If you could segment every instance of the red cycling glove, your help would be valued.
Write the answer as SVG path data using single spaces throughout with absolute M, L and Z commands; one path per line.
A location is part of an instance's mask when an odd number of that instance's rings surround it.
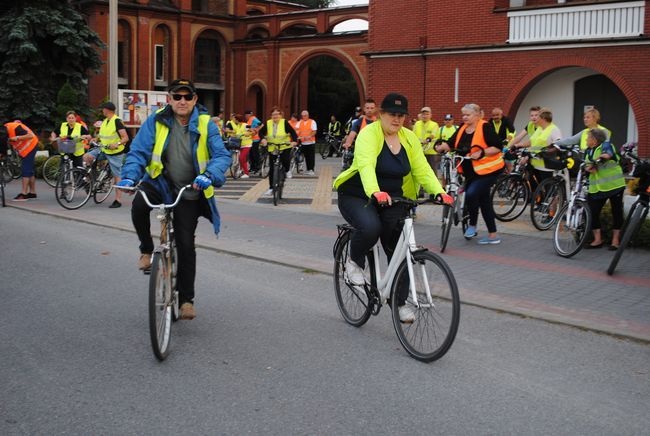
M 389 194 L 385 192 L 381 191 L 373 193 L 373 195 L 378 203 L 381 204 L 386 204 L 390 205 L 391 203 L 391 198 Z
M 438 202 L 439 200 L 443 205 L 453 206 L 454 202 L 454 201 L 453 197 L 445 193 L 441 193 L 437 195 Z

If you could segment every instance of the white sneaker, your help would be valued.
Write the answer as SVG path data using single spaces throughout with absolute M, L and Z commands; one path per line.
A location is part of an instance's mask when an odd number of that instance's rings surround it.
M 403 323 L 414 323 L 416 316 L 416 310 L 412 305 L 408 303 L 398 308 L 400 320 Z
M 310 171 L 306 171 L 305 175 L 308 176 L 314 176 L 315 174 L 313 170 L 308 170 Z
M 345 276 L 347 280 L 350 284 L 363 286 L 367 281 L 363 269 L 350 258 L 348 258 L 345 264 Z
M 249 175 L 247 174 L 242 174 L 240 178 L 245 179 L 249 178 Z
M 292 177 L 292 173 L 293 172 L 290 171 L 286 172 L 286 177 L 287 179 L 291 179 Z
M 272 195 L 273 191 L 272 189 L 268 189 L 263 195 L 267 196 Z

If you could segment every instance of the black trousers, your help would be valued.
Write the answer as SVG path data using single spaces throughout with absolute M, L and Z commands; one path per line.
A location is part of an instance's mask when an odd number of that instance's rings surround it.
M 198 200 L 181 200 L 174 210 L 173 217 L 174 232 L 178 255 L 178 265 L 177 280 L 179 295 L 179 303 L 193 302 L 195 291 L 194 285 L 196 273 L 195 233 L 199 216 L 209 216 L 209 206 L 206 199 L 201 195 Z M 139 239 L 141 253 L 153 253 L 154 245 L 151 233 L 150 211 L 141 194 L 137 193 L 133 201 L 131 212 L 132 221 Z M 162 197 L 152 186 L 142 183 L 141 188 L 146 192 L 150 202 L 155 204 L 162 203 Z
M 592 229 L 594 230 L 601 229 L 602 226 L 600 217 L 602 209 L 606 202 L 609 200 L 613 219 L 612 228 L 614 230 L 618 230 L 622 229 L 624 221 L 624 190 L 619 190 L 621 191 L 609 197 L 601 197 L 597 196 L 594 199 L 592 195 L 588 196 L 588 204 L 592 214 Z
M 305 158 L 306 167 L 307 171 L 313 171 L 315 167 L 315 150 L 316 144 L 302 144 L 301 147 L 302 152 Z
M 269 188 L 272 188 L 274 181 L 273 170 L 273 166 L 277 158 L 279 158 L 283 169 L 285 173 L 289 171 L 291 162 L 291 147 L 280 152 L 278 156 L 272 155 L 274 154 L 269 153 L 269 171 L 268 175 L 269 181 Z
M 389 207 L 381 207 L 373 203 L 368 203 L 367 199 L 338 193 L 338 207 L 344 219 L 355 228 L 350 241 L 350 258 L 361 267 L 365 269 L 365 256 L 380 239 L 385 253 L 389 262 L 392 257 L 403 227 L 403 220 L 409 208 L 403 204 L 399 204 Z M 399 285 L 398 300 L 398 305 L 403 305 L 408 295 L 408 279 Z
M 259 150 L 260 142 L 258 139 L 257 141 L 253 141 L 251 149 L 249 154 L 250 170 L 252 172 L 256 172 L 260 171 L 260 154 Z

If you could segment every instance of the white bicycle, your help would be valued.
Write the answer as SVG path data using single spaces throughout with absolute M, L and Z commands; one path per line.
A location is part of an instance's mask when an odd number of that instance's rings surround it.
M 426 362 L 434 361 L 444 356 L 453 343 L 457 332 L 460 318 L 460 302 L 457 284 L 450 268 L 441 257 L 416 244 L 413 226 L 412 207 L 432 200 L 416 201 L 392 198 L 393 203 L 403 202 L 408 206 L 401 234 L 385 273 L 381 272 L 379 258 L 379 242 L 366 255 L 366 263 L 370 272 L 370 282 L 363 286 L 353 285 L 346 279 L 345 266 L 349 256 L 350 239 L 354 228 L 346 224 L 337 226 L 339 234 L 333 249 L 334 259 L 334 286 L 337 303 L 344 320 L 355 327 L 359 327 L 366 323 L 370 316 L 378 314 L 383 304 L 389 304 L 392 309 L 393 324 L 397 335 L 404 349 L 415 359 Z M 400 322 L 399 307 L 405 300 L 405 304 L 411 305 L 415 313 L 415 320 L 411 323 Z

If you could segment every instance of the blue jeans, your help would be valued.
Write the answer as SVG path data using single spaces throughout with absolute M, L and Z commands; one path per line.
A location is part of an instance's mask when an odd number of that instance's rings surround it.
M 475 227 L 477 224 L 479 207 L 489 233 L 493 233 L 497 232 L 495 217 L 491 202 L 490 195 L 491 188 L 496 182 L 499 173 L 495 173 L 483 176 L 478 176 L 468 181 L 465 193 L 465 203 L 469 217 L 469 224 Z

